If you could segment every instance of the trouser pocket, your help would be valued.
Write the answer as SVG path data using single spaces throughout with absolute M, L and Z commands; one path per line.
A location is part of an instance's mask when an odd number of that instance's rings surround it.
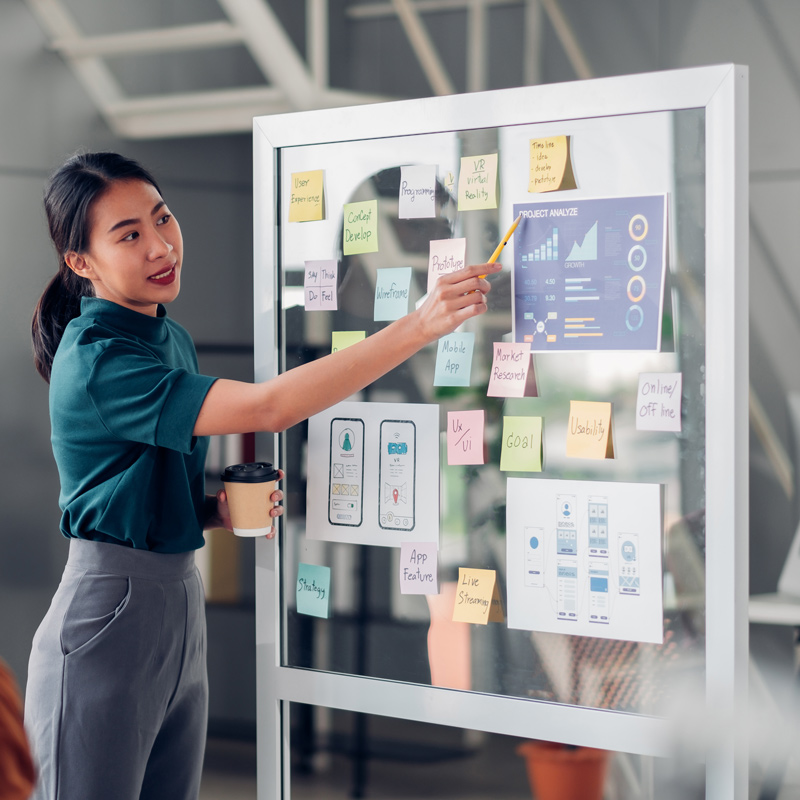
M 60 639 L 62 652 L 65 656 L 73 653 L 107 634 L 115 623 L 123 613 L 130 599 L 131 591 L 130 579 L 125 575 L 106 574 L 87 571 L 81 575 L 63 620 Z

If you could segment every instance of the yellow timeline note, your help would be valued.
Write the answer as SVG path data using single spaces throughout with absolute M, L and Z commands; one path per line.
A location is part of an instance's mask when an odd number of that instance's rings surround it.
M 562 135 L 553 137 L 530 140 L 530 170 L 528 192 L 533 193 L 539 193 L 559 190 L 576 189 L 576 183 L 571 162 L 570 151 L 570 137 Z
M 504 621 L 505 617 L 494 570 L 464 568 L 460 566 L 459 571 L 458 586 L 453 613 L 453 621 L 481 624 Z
M 614 458 L 612 426 L 612 406 L 611 402 L 571 401 L 567 433 L 566 456 L 571 457 L 601 459 Z
M 324 219 L 323 192 L 323 169 L 304 172 L 292 173 L 289 206 L 289 222 L 316 221 Z

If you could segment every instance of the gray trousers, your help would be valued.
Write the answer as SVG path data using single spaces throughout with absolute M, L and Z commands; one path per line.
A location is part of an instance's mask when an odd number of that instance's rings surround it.
M 40 774 L 34 800 L 197 800 L 206 737 L 208 698 L 204 593 L 192 553 L 160 554 L 117 545 L 72 539 L 66 568 L 49 610 L 34 637 L 27 682 L 25 724 Z

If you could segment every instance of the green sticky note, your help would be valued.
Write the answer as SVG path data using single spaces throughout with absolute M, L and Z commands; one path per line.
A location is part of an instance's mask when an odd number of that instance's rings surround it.
M 542 472 L 542 438 L 543 418 L 526 416 L 522 417 L 507 416 L 503 418 L 503 424 L 502 445 L 500 467 L 500 471 L 537 472 Z
M 366 338 L 366 331 L 332 331 L 332 352 L 336 352 L 352 345 Z
M 377 200 L 373 200 L 347 204 L 344 206 L 343 241 L 343 251 L 344 255 L 374 252 L 378 250 Z
M 329 567 L 300 563 L 298 567 L 298 575 L 296 589 L 296 605 L 298 613 L 327 619 L 329 615 L 330 599 L 330 576 L 331 572 Z

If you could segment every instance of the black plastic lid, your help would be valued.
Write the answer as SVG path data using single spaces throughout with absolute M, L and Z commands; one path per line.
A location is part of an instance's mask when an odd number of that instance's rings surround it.
M 255 462 L 249 463 L 227 466 L 221 475 L 221 479 L 225 482 L 259 483 L 273 481 L 280 479 L 278 470 L 274 468 L 272 464 L 267 462 Z

